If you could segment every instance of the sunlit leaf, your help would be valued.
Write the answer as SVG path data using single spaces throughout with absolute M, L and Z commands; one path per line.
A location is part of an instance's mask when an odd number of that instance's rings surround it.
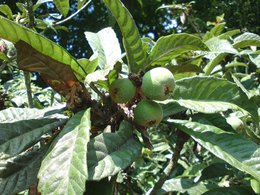
M 183 120 L 168 120 L 175 126 L 179 129 L 190 135 L 194 140 L 213 154 L 219 158 L 225 161 L 236 168 L 249 174 L 256 178 L 260 182 L 260 169 L 259 165 L 260 153 L 260 149 L 259 145 L 251 141 L 240 136 L 240 135 L 224 131 L 214 126 L 209 125 L 205 125 L 200 123 Z
M 199 50 L 204 50 L 202 51 L 208 50 L 206 45 L 202 42 L 202 40 L 197 37 L 193 35 L 183 33 L 181 34 L 175 34 L 162 37 L 159 38 L 152 50 L 148 58 L 147 65 L 147 66 L 154 65 L 163 65 L 171 60 L 176 57 L 181 55 L 182 54 L 190 51 Z
M 96 53 L 98 57 L 98 64 L 101 69 L 108 68 L 112 69 L 114 64 L 119 60 L 121 59 L 121 51 L 119 42 L 113 29 L 109 27 L 101 30 L 97 33 L 87 32 L 85 32 L 85 35 L 94 53 Z
M 259 35 L 247 32 L 248 33 L 245 33 L 235 38 L 234 41 L 233 46 L 236 48 L 241 48 L 251 46 L 256 46 L 260 47 L 260 37 Z
M 49 194 L 74 195 L 82 194 L 85 190 L 85 183 L 88 178 L 87 161 L 87 157 L 86 159 L 88 149 L 87 145 L 89 140 L 89 131 L 91 127 L 90 120 L 90 108 L 84 112 L 80 112 L 74 115 L 68 122 L 64 128 L 60 133 L 55 139 L 50 147 L 48 153 L 44 159 L 41 166 L 40 170 L 38 174 L 39 181 L 38 186 L 39 191 L 43 194 Z
M 8 5 L 5 5 L 1 4 L 0 7 L 0 12 L 8 17 L 9 19 L 13 19 L 13 15 L 12 11 Z
M 54 3 L 59 11 L 63 16 L 67 16 L 68 13 L 70 8 L 70 1 L 68 0 L 53 0 Z
M 106 5 L 110 10 L 115 18 L 119 26 L 123 36 L 123 41 L 127 56 L 129 69 L 132 72 L 136 73 L 142 69 L 143 69 L 145 64 L 146 58 L 146 56 L 142 46 L 142 42 L 137 28 L 135 23 L 131 15 L 125 6 L 124 6 L 120 0 L 103 0 Z
M 16 43 L 19 41 L 24 41 L 40 53 L 61 63 L 71 68 L 75 74 L 78 79 L 83 82 L 84 78 L 85 78 L 86 74 L 82 68 L 77 62 L 67 51 L 57 44 L 52 41 L 33 31 L 16 23 L 5 18 L 1 16 L 0 17 L 0 37 L 10 41 Z
M 236 84 L 232 83 L 227 80 L 214 77 L 198 76 L 182 79 L 176 81 L 176 88 L 173 95 L 174 100 L 181 100 L 179 101 L 185 100 L 189 101 L 189 100 L 202 102 L 206 101 L 211 102 L 217 101 L 218 102 L 225 102 L 229 103 L 234 104 L 245 110 L 251 114 L 256 121 L 258 121 L 257 107 L 253 101 L 248 99 L 248 97 L 243 92 Z M 205 105 L 204 109 L 206 110 L 208 109 Z M 232 110 L 236 107 L 232 106 Z M 230 108 L 231 104 L 228 104 Z

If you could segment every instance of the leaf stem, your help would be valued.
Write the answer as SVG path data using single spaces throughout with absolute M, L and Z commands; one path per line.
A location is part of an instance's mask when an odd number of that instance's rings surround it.
M 29 72 L 25 71 L 23 71 L 24 75 L 26 89 L 28 101 L 28 104 L 30 108 L 33 108 L 33 100 L 31 86 L 31 77 Z
M 157 193 L 162 187 L 164 183 L 169 177 L 175 169 L 177 166 L 178 159 L 180 158 L 180 153 L 185 143 L 189 138 L 186 134 L 181 131 L 178 130 L 176 133 L 177 133 L 177 139 L 174 151 L 174 153 L 169 163 L 161 174 L 160 178 L 159 179 L 151 191 L 149 195 L 156 195 Z
M 68 21 L 74 17 L 80 12 L 84 9 L 85 9 L 87 5 L 92 1 L 90 0 L 84 4 L 81 8 L 71 15 L 63 20 L 57 22 L 52 25 L 55 26 L 60 25 Z

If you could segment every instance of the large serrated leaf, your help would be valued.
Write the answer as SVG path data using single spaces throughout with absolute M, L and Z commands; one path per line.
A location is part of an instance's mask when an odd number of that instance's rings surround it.
M 9 20 L 5 18 L 0 16 L 0 37 L 15 43 L 19 41 L 23 41 L 30 45 L 35 49 L 41 53 L 63 64 L 71 67 L 71 68 L 75 73 L 77 77 L 80 81 L 83 81 L 86 75 L 85 71 L 83 69 L 77 62 L 67 51 L 57 44 L 52 41 L 33 31 L 16 23 Z
M 229 109 L 234 110 L 238 110 L 244 112 L 245 114 L 249 114 L 247 111 L 234 104 L 222 101 L 214 101 L 196 100 L 189 100 L 182 99 L 178 100 L 171 100 L 163 102 L 162 103 L 166 104 L 170 103 L 174 101 L 175 102 L 181 106 L 198 112 L 211 114 L 214 113 L 223 112 L 229 110 Z
M 217 37 L 214 37 L 205 42 L 206 46 L 207 45 L 211 52 L 218 53 L 225 53 L 238 54 L 238 51 L 237 50 L 233 48 L 232 44 L 228 41 L 227 40 L 223 40 Z
M 236 168 L 242 171 L 246 172 L 254 177 L 260 182 L 260 168 L 259 164 L 260 160 L 260 147 L 255 143 L 249 140 L 244 138 L 237 134 L 226 132 L 214 126 L 209 125 L 205 125 L 200 123 L 183 120 L 168 120 L 175 126 L 179 129 L 190 135 L 196 141 L 202 146 L 215 155 L 219 158 L 225 161 Z
M 147 60 L 147 66 L 159 64 L 159 65 L 163 65 L 168 62 L 172 59 L 184 53 L 195 50 L 200 50 L 204 51 L 208 50 L 207 46 L 202 42 L 202 40 L 195 36 L 184 33 L 180 34 L 175 34 L 162 37 L 159 38 L 155 45 L 152 49 L 150 54 Z
M 256 121 L 258 121 L 257 105 L 253 101 L 248 99 L 248 98 L 239 87 L 235 84 L 223 79 L 213 77 L 199 76 L 192 77 L 183 79 L 176 81 L 176 88 L 173 97 L 176 100 L 182 99 L 185 100 L 209 101 L 214 101 L 225 102 L 234 104 L 247 111 L 251 114 Z
M 56 138 L 50 147 L 49 151 L 42 163 L 38 176 L 39 179 L 38 188 L 41 193 L 46 195 L 50 194 L 55 195 L 61 194 L 62 195 L 74 195 L 82 194 L 85 190 L 85 183 L 88 177 L 87 162 L 86 156 L 87 154 L 87 146 L 89 139 L 89 131 L 91 127 L 90 120 L 90 109 L 86 110 L 88 111 L 78 113 L 71 118 L 61 132 Z
M 236 48 L 241 48 L 251 46 L 256 46 L 260 47 L 260 36 L 256 34 L 252 33 L 245 33 L 235 38 L 234 41 L 233 46 Z
M 132 133 L 133 129 L 132 125 L 127 122 L 123 121 L 120 126 L 118 131 L 115 133 L 103 133 L 95 138 L 89 142 L 88 160 L 89 180 L 99 180 L 103 178 L 117 174 L 121 170 L 132 164 L 133 161 L 141 155 L 141 151 L 142 147 L 141 143 L 134 138 Z
M 37 182 L 37 174 L 40 167 L 41 161 L 43 157 L 47 151 L 48 146 L 46 146 L 39 148 L 38 149 L 36 145 L 36 149 L 34 148 L 23 153 L 13 158 L 2 161 L 0 159 L 0 194 L 3 195 L 8 195 L 15 194 L 21 191 L 28 189 L 33 183 Z M 1 176 L 6 176 L 4 177 Z
M 67 121 L 64 120 L 58 121 L 55 119 L 37 119 L 33 120 L 30 120 L 20 121 L 12 123 L 0 123 L 0 159 L 3 159 L 7 157 L 16 155 L 23 151 L 27 149 L 39 141 L 40 137 L 44 134 L 53 130 L 62 125 Z
M 66 118 L 68 118 L 63 115 L 59 114 L 56 113 L 60 113 L 64 107 L 65 106 L 62 105 L 54 107 L 49 107 L 44 109 L 28 108 L 17 108 L 11 107 L 4 110 L 0 111 L 0 122 L 3 123 L 11 123 L 22 120 L 26 120 L 42 118 L 46 117 L 62 119 Z
M 70 6 L 70 4 L 69 0 L 53 0 L 53 1 L 60 13 L 64 16 L 66 16 L 68 14 Z
M 132 72 L 136 73 L 142 69 L 144 68 L 145 63 L 146 59 L 146 55 L 143 49 L 142 43 L 138 30 L 134 21 L 131 15 L 124 5 L 122 3 L 120 0 L 103 0 L 106 5 L 110 10 L 115 18 L 119 26 L 123 36 L 123 41 L 127 56 L 129 69 Z
M 87 32 L 85 32 L 85 35 L 94 53 L 98 54 L 98 64 L 101 69 L 103 69 L 107 67 L 112 70 L 114 64 L 119 60 L 121 59 L 121 51 L 119 42 L 113 29 L 109 27 L 101 30 L 97 33 Z

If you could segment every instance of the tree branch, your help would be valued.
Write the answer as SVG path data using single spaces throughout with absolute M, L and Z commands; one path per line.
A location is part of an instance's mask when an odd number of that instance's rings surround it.
M 182 149 L 184 144 L 189 138 L 186 134 L 178 130 L 177 133 L 177 139 L 174 151 L 172 158 L 169 163 L 161 174 L 160 178 L 159 179 L 153 188 L 150 193 L 150 195 L 156 195 L 157 193 L 162 187 L 164 183 L 169 177 L 175 169 L 177 166 L 178 159 L 180 158 L 180 153 Z
M 68 21 L 74 17 L 79 13 L 86 8 L 86 6 L 92 1 L 90 0 L 89 1 L 85 3 L 82 7 L 73 14 L 63 20 L 60 21 L 53 24 L 53 26 L 55 26 L 60 25 Z

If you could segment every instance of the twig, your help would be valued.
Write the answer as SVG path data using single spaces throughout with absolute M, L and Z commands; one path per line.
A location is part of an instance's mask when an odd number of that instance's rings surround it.
M 90 0 L 84 4 L 81 8 L 71 15 L 63 20 L 60 21 L 53 24 L 53 26 L 60 25 L 70 20 L 71 19 L 84 9 L 91 1 L 92 0 Z
M 24 75 L 26 89 L 28 101 L 28 106 L 31 108 L 33 108 L 33 100 L 31 86 L 31 77 L 29 72 L 25 71 L 23 71 Z M 26 3 L 27 3 L 27 7 L 29 19 L 29 22 L 28 27 L 32 29 L 34 28 L 35 22 L 33 10 L 32 6 L 33 6 L 32 2 L 31 0 L 27 0 Z
M 178 159 L 180 158 L 180 153 L 183 147 L 184 143 L 188 140 L 188 136 L 184 133 L 180 131 L 177 131 L 177 139 L 174 151 L 172 158 L 167 166 L 161 174 L 160 178 L 157 182 L 153 188 L 150 193 L 150 195 L 156 195 L 159 190 L 160 190 L 164 183 L 169 177 L 175 169 L 177 166 Z

